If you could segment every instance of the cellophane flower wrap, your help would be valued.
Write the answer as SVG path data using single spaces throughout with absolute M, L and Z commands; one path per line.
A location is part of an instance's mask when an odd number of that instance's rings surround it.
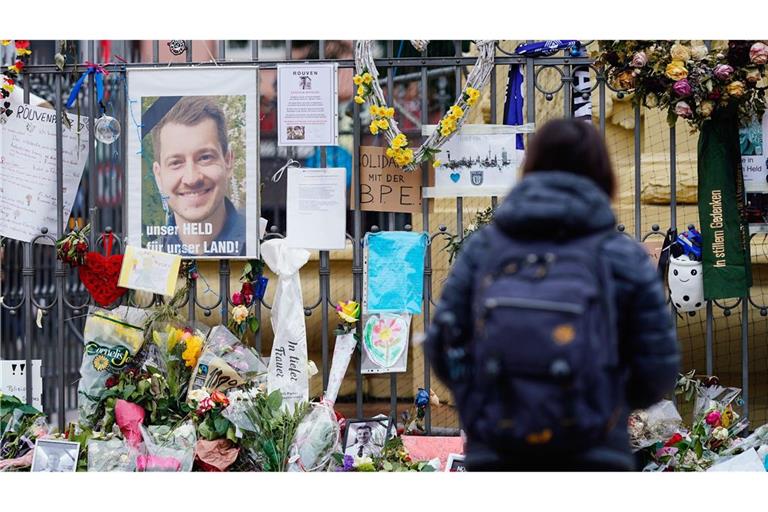
M 43 414 L 33 407 L 26 404 L 16 397 L 0 393 L 0 472 L 17 470 L 30 467 L 34 450 L 35 441 L 48 435 L 49 427 Z
M 656 443 L 667 439 L 680 429 L 682 424 L 682 419 L 674 403 L 668 400 L 663 400 L 644 410 L 637 410 L 630 414 L 628 427 L 631 445 L 634 451 L 651 446 Z
M 168 425 L 141 427 L 146 453 L 138 456 L 136 461 L 137 471 L 162 471 L 185 472 L 191 471 L 194 461 L 194 452 L 197 439 L 194 423 L 187 421 L 173 428 Z
M 144 331 L 143 326 L 148 314 L 143 310 L 125 306 L 121 306 L 111 311 L 93 307 L 89 311 L 83 334 L 84 348 L 78 389 L 79 422 L 82 427 L 93 428 L 99 418 L 98 409 L 101 395 L 106 389 L 105 385 L 108 378 L 125 370 L 142 347 L 144 340 Z
M 88 472 L 133 472 L 136 468 L 136 461 L 140 452 L 137 447 L 133 447 L 125 440 L 114 437 L 107 439 L 90 438 L 87 442 L 87 464 Z
M 353 301 L 344 303 L 340 303 L 337 309 L 340 320 L 340 325 L 336 332 L 336 339 L 327 389 L 321 402 L 311 404 L 310 412 L 302 420 L 298 427 L 292 444 L 288 467 L 288 471 L 321 471 L 327 469 L 332 460 L 332 455 L 340 449 L 341 429 L 333 407 L 353 352 L 357 344 L 354 326 L 359 318 L 360 310 L 359 305 Z
M 248 384 L 259 384 L 266 381 L 267 366 L 258 354 L 252 349 L 243 343 L 222 324 L 212 329 L 203 348 L 202 354 L 193 372 L 189 387 L 190 391 L 201 389 L 211 392 L 218 390 L 223 392 Z

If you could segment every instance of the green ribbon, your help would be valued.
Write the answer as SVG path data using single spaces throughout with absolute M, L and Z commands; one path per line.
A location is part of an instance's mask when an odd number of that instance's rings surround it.
M 703 245 L 702 249 L 704 294 L 706 299 L 720 299 L 746 296 L 752 282 L 748 227 L 745 216 L 743 179 L 739 141 L 739 125 L 736 107 L 718 108 L 711 119 L 702 125 L 698 143 L 698 194 L 699 214 Z

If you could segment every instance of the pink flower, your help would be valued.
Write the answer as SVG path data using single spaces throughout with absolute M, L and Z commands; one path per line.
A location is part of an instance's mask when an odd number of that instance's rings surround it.
M 735 70 L 729 65 L 725 64 L 720 64 L 715 67 L 713 72 L 716 78 L 723 81 L 729 79 Z
M 755 64 L 759 65 L 763 65 L 768 63 L 768 46 L 761 42 L 756 42 L 751 46 L 749 53 L 750 61 Z
M 213 401 L 209 396 L 201 400 L 196 411 L 197 414 L 201 416 L 212 409 L 214 405 Z
M 641 51 L 634 54 L 631 62 L 631 66 L 638 68 L 642 67 L 646 65 L 648 61 L 646 54 L 642 51 Z
M 705 421 L 709 425 L 715 427 L 720 425 L 721 415 L 719 411 L 715 410 L 706 415 Z
M 686 79 L 675 82 L 673 86 L 673 90 L 677 96 L 681 97 L 685 97 L 689 96 L 692 92 L 692 88 L 690 84 Z
M 689 118 L 694 114 L 691 108 L 687 103 L 683 101 L 679 101 L 675 107 L 675 114 L 681 117 L 685 118 Z

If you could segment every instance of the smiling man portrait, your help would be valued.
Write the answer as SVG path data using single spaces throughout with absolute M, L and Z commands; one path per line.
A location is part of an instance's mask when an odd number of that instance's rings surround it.
M 144 223 L 147 248 L 177 254 L 202 256 L 245 255 L 246 225 L 244 217 L 229 197 L 230 193 L 240 194 L 239 181 L 233 174 L 238 149 L 230 141 L 227 117 L 220 103 L 225 103 L 231 97 L 199 96 L 161 97 L 152 104 L 143 115 L 142 122 L 145 132 L 151 133 L 152 154 L 151 173 L 160 196 L 165 223 Z

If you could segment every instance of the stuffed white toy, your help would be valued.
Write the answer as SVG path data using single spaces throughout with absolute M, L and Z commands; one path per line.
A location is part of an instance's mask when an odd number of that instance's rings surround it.
M 682 255 L 680 257 L 670 257 L 668 276 L 668 283 L 672 302 L 678 311 L 683 312 L 691 312 L 699 309 L 704 306 L 702 261 L 690 260 L 688 256 Z

